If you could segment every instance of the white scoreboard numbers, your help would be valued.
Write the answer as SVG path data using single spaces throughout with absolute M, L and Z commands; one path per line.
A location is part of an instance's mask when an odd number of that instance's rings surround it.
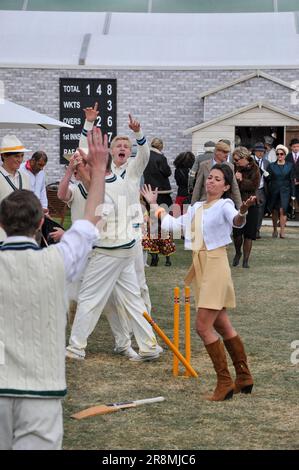
M 99 114 L 95 124 L 96 126 L 100 127 L 103 133 L 108 135 L 109 144 L 117 132 L 117 108 L 116 110 L 117 98 L 116 79 L 102 79 L 60 78 L 60 120 L 73 126 L 73 129 L 62 128 L 60 131 L 60 163 L 63 164 L 67 163 L 64 157 L 72 155 L 78 146 L 82 129 L 84 125 L 85 117 L 83 109 L 87 107 L 93 107 L 97 101 Z

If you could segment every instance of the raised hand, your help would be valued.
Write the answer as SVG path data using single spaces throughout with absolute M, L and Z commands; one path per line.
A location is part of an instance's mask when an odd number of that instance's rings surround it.
M 257 199 L 256 196 L 251 196 L 245 201 L 243 201 L 240 207 L 240 212 L 243 213 L 247 212 L 248 208 L 253 205 L 256 204 Z
M 99 113 L 98 108 L 98 104 L 97 101 L 92 109 L 92 107 L 88 107 L 82 110 L 84 111 L 86 120 L 90 122 L 94 122 L 96 119 Z
M 145 199 L 149 204 L 156 204 L 157 202 L 158 192 L 158 188 L 157 188 L 154 190 L 152 190 L 151 185 L 147 185 L 145 184 L 140 191 L 140 192 Z
M 129 122 L 128 124 L 130 129 L 134 132 L 139 132 L 140 130 L 140 122 L 134 119 L 133 118 L 131 114 L 129 114 Z
M 106 133 L 103 137 L 100 128 L 94 127 L 92 131 L 89 131 L 87 136 L 88 146 L 88 150 L 89 148 L 88 154 L 85 159 L 86 163 L 90 165 L 91 168 L 101 172 L 105 173 L 107 165 L 109 153 L 108 144 L 108 138 Z
M 77 150 L 71 157 L 69 161 L 69 163 L 68 167 L 72 172 L 73 173 L 76 168 L 76 167 L 78 164 L 78 158 L 82 158 L 80 156 L 79 149 L 77 149 Z

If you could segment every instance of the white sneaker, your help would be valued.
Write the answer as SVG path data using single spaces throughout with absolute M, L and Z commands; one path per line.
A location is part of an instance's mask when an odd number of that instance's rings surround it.
M 65 356 L 66 358 L 80 360 L 84 360 L 85 358 L 85 353 L 83 356 L 83 354 L 81 355 L 69 350 L 70 349 L 66 349 Z
M 114 349 L 114 352 L 118 354 L 122 355 L 129 358 L 130 359 L 135 358 L 139 356 L 135 350 L 131 347 L 129 347 L 126 349 L 121 351 L 117 350 L 117 348 Z
M 164 349 L 158 344 L 157 343 L 156 350 L 159 354 L 160 354 L 164 352 Z
M 130 361 L 135 362 L 145 362 L 154 361 L 158 359 L 159 359 L 160 356 L 158 352 L 157 354 L 153 354 L 145 356 L 140 356 L 138 353 L 137 356 L 138 357 L 130 358 Z

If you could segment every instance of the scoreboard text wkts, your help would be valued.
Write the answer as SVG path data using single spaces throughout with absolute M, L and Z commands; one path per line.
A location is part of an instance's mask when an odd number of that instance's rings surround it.
M 73 126 L 73 129 L 62 128 L 60 131 L 60 164 L 68 163 L 63 156 L 69 156 L 73 154 L 78 146 L 81 133 L 84 124 L 85 118 L 83 109 L 87 107 L 93 107 L 95 102 L 98 102 L 99 115 L 95 123 L 96 126 L 100 127 L 103 133 L 108 135 L 109 144 L 117 132 L 117 124 L 116 119 L 117 115 L 117 111 L 116 107 L 117 101 L 116 79 L 60 78 L 60 120 Z

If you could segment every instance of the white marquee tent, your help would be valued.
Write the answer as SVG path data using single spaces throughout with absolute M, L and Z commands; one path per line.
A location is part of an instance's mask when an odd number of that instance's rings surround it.
M 0 66 L 56 66 L 73 67 L 81 64 L 91 68 L 235 68 L 278 68 L 299 66 L 299 12 L 195 14 L 137 13 L 46 12 L 30 11 L 0 11 Z

